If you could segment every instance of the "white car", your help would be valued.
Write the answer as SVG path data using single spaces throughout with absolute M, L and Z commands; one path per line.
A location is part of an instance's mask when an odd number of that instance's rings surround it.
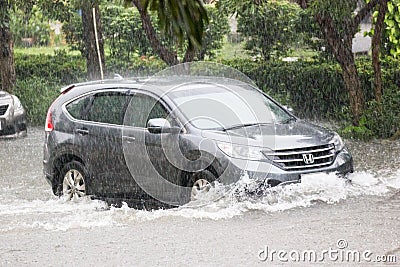
M 27 132 L 27 127 L 26 112 L 19 99 L 14 95 L 12 95 L 4 91 L 0 91 L 0 136 L 14 137 L 21 136 L 25 136 Z

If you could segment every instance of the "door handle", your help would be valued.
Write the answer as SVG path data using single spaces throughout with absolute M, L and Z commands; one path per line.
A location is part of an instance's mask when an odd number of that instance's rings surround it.
M 89 130 L 88 130 L 84 128 L 80 129 L 76 129 L 75 132 L 81 135 L 88 135 L 89 134 Z
M 132 143 L 137 139 L 134 137 L 128 136 L 124 136 L 123 139 L 128 143 Z

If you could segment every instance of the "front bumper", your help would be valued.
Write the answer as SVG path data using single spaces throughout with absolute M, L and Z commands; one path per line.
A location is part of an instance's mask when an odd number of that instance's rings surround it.
M 243 175 L 246 172 L 251 180 L 252 179 L 263 182 L 267 180 L 268 184 L 275 185 L 282 183 L 290 183 L 300 181 L 303 174 L 318 173 L 336 173 L 343 176 L 354 171 L 352 154 L 345 148 L 337 154 L 335 160 L 331 165 L 324 167 L 307 170 L 295 171 L 289 171 L 282 169 L 270 162 L 264 161 L 253 161 L 233 158 L 229 158 L 229 162 L 225 170 L 219 179 L 221 183 L 228 184 L 233 183 L 239 180 Z
M 11 113 L 9 110 L 7 113 L 2 116 L 0 116 L 0 136 L 5 137 L 12 137 L 25 136 L 26 134 L 27 126 L 27 122 L 26 113 L 24 109 L 21 110 L 16 112 Z

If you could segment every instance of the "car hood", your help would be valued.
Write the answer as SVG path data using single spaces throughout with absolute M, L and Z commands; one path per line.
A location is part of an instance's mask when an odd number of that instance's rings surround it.
M 239 145 L 247 145 L 259 147 L 268 148 L 275 150 L 291 149 L 305 147 L 324 145 L 330 142 L 335 133 L 327 129 L 298 119 L 297 121 L 285 124 L 272 124 L 256 126 L 246 127 L 238 129 L 225 131 L 205 130 L 201 133 L 203 137 L 218 141 L 231 143 Z
M 4 91 L 0 91 L 0 104 L 12 104 L 13 102 L 13 100 L 12 95 L 11 95 L 8 93 Z

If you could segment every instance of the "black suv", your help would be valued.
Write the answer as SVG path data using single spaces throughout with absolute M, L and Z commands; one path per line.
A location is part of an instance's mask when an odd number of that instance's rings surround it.
M 244 175 L 265 185 L 272 186 L 300 181 L 307 174 L 321 172 L 332 172 L 346 174 L 353 171 L 352 157 L 337 133 L 301 120 L 271 98 L 250 84 L 231 79 L 212 77 L 188 77 L 182 76 L 151 80 L 106 80 L 72 85 L 62 89 L 61 94 L 49 108 L 46 120 L 44 154 L 44 173 L 54 193 L 59 196 L 63 195 L 69 199 L 88 195 L 98 198 L 111 198 L 155 200 L 172 205 L 180 205 L 196 199 L 199 193 L 211 187 L 216 180 L 224 184 L 234 183 Z

